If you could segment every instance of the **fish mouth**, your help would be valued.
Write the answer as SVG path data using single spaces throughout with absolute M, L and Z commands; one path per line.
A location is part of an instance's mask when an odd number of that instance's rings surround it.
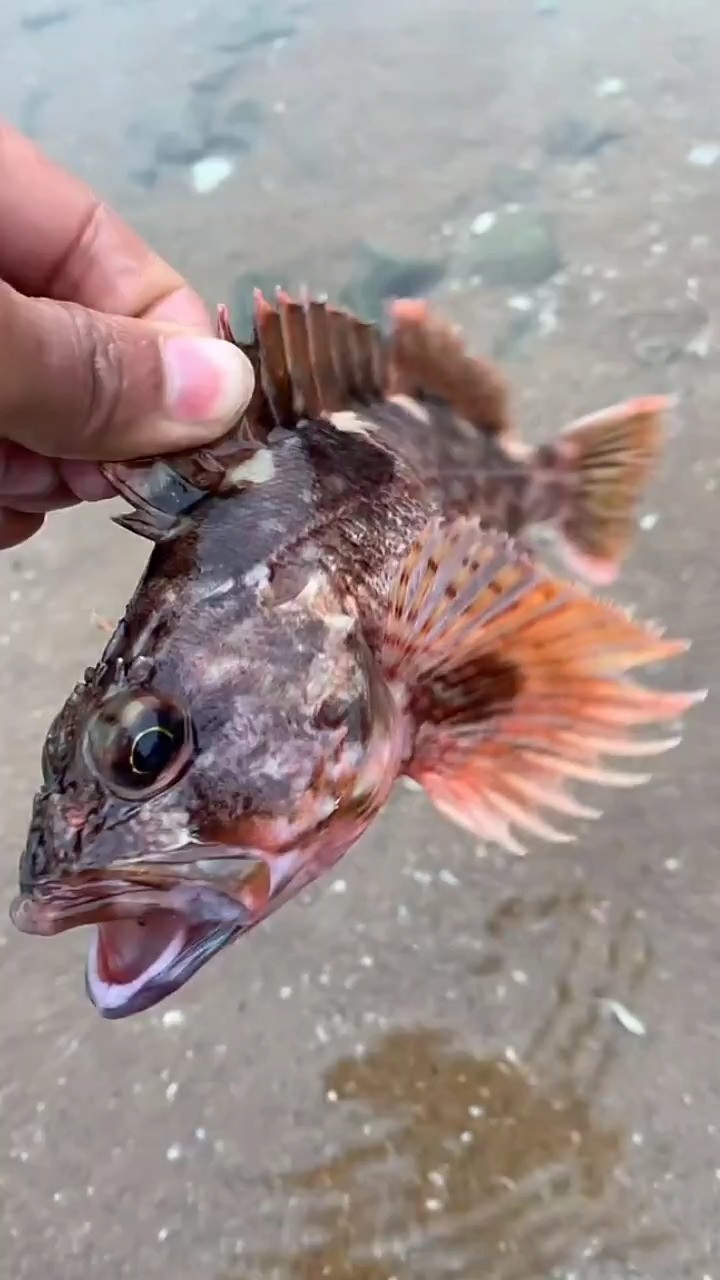
M 104 1018 L 117 1019 L 147 1010 L 178 990 L 218 951 L 229 942 L 237 930 L 233 926 L 209 923 L 191 925 L 180 912 L 158 907 L 140 919 L 118 920 L 97 925 L 89 948 L 85 973 L 85 986 L 89 999 Z
M 124 881 L 117 882 L 55 886 L 17 896 L 11 908 L 11 920 L 21 932 L 48 937 L 82 925 L 94 926 L 85 969 L 85 987 L 90 1001 L 105 1019 L 119 1019 L 147 1010 L 179 990 L 208 960 L 253 923 L 251 913 L 238 901 L 207 884 L 146 885 Z

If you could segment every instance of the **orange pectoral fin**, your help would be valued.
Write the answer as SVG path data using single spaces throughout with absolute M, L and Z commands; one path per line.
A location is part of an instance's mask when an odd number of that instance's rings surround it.
M 646 740 L 633 735 L 634 726 L 674 721 L 706 694 L 656 692 L 626 678 L 630 669 L 673 657 L 689 648 L 686 642 L 666 639 L 649 626 L 635 622 L 621 609 L 589 597 L 582 589 L 549 576 L 509 539 L 482 529 L 477 521 L 461 519 L 448 524 L 435 520 L 420 537 L 401 568 L 392 591 L 382 653 L 386 672 L 406 687 L 410 712 L 417 727 L 414 755 L 408 769 L 442 811 L 479 836 L 523 853 L 514 826 L 551 841 L 572 839 L 549 825 L 542 815 L 543 808 L 574 816 L 597 816 L 566 793 L 572 779 L 608 786 L 635 786 L 650 777 L 605 768 L 603 756 L 653 756 L 677 744 L 678 736 Z

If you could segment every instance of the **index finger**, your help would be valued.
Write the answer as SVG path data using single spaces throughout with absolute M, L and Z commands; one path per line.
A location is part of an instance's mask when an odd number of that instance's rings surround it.
M 101 312 L 140 318 L 146 317 L 212 333 L 212 322 L 205 306 L 180 275 L 146 245 L 142 239 L 96 196 L 90 187 L 63 170 L 13 127 L 0 120 L 0 277 L 24 294 L 71 301 Z

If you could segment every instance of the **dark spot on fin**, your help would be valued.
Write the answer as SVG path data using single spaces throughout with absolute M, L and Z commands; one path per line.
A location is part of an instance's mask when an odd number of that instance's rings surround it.
M 556 466 L 563 470 L 570 480 L 568 496 L 557 523 L 569 567 L 597 585 L 607 585 L 614 580 L 634 538 L 636 529 L 636 508 L 659 459 L 662 447 L 662 415 L 672 402 L 666 397 L 656 396 L 629 400 L 571 424 L 561 435 L 536 454 L 538 466 Z
M 644 740 L 633 735 L 634 726 L 676 719 L 703 695 L 654 691 L 625 678 L 629 669 L 670 658 L 687 650 L 687 642 L 667 640 L 651 628 L 635 622 L 620 609 L 590 597 L 580 589 L 549 576 L 509 538 L 483 529 L 477 520 L 461 519 L 448 523 L 435 519 L 420 537 L 399 570 L 391 593 L 380 659 L 389 678 L 404 684 L 416 731 L 415 749 L 407 772 L 421 783 L 438 808 L 482 839 L 494 841 L 515 852 L 525 852 L 511 828 L 515 826 L 548 840 L 567 840 L 542 817 L 543 808 L 575 816 L 597 816 L 566 794 L 567 781 L 575 779 L 611 786 L 634 785 L 647 777 L 606 770 L 603 756 L 657 755 L 680 739 Z

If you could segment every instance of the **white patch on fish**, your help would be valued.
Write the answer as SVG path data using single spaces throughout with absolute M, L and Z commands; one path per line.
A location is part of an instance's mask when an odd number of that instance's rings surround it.
M 199 590 L 199 599 L 204 601 L 228 594 L 234 588 L 236 580 L 232 577 L 230 577 L 211 584 L 205 588 L 201 579 L 198 584 Z
M 200 662 L 204 686 L 211 688 L 226 683 L 237 674 L 240 659 L 235 655 L 227 655 Z
M 392 403 L 396 404 L 413 417 L 419 422 L 426 426 L 430 425 L 431 419 L 429 411 L 422 404 L 412 397 L 404 394 L 396 394 L 390 398 Z M 476 434 L 476 429 L 473 429 L 473 433 Z
M 130 657 L 131 661 L 137 658 L 145 656 L 156 631 L 162 620 L 162 614 L 153 612 L 145 625 L 133 640 L 130 652 Z
M 272 895 L 289 880 L 303 862 L 303 853 L 299 850 L 293 850 L 267 858 L 267 863 L 270 874 L 270 891 Z
M 336 613 L 324 615 L 324 620 L 329 629 L 336 631 L 341 634 L 348 634 L 352 630 L 356 623 L 356 619 L 351 615 L 344 613 Z
M 248 587 L 260 590 L 268 585 L 270 581 L 270 574 L 268 566 L 265 562 L 259 562 L 250 569 L 243 577 L 243 584 Z
M 372 424 L 362 419 L 352 410 L 334 412 L 331 416 L 331 420 L 333 424 L 339 431 L 347 433 L 360 435 L 369 437 L 377 430 Z
M 224 476 L 223 488 L 242 488 L 246 483 L 259 484 L 267 483 L 274 476 L 275 470 L 274 461 L 270 450 L 264 448 L 258 450 L 247 460 L 228 470 Z

